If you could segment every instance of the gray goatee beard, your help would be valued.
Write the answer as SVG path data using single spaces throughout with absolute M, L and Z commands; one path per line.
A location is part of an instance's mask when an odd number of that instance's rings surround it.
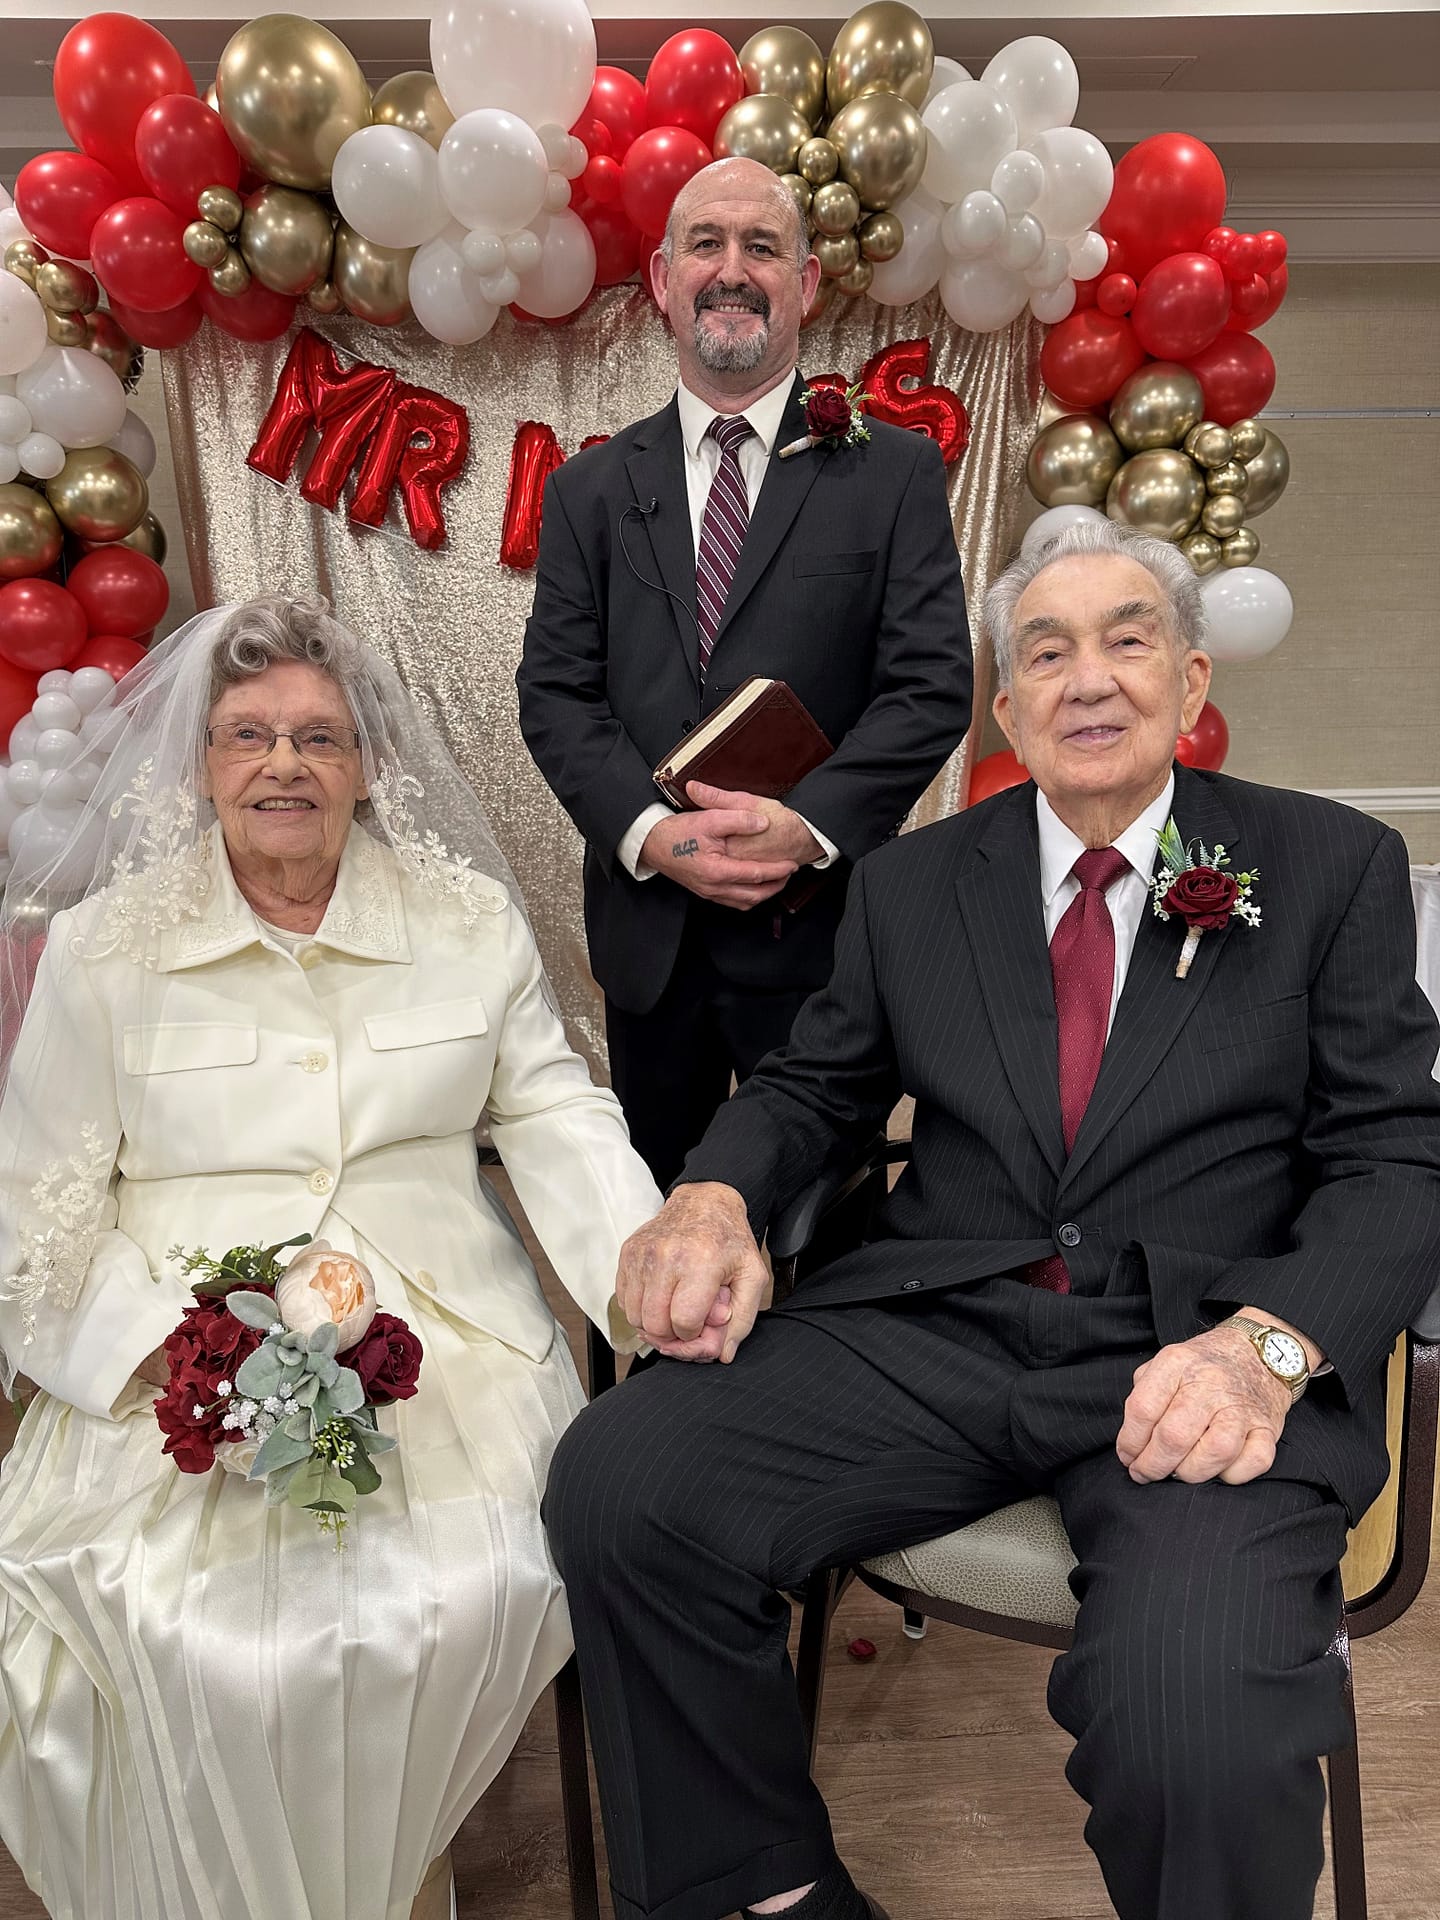
M 757 305 L 750 310 L 760 314 L 763 323 L 758 331 L 740 336 L 708 330 L 703 319 L 711 306 L 697 307 L 694 320 L 694 346 L 697 359 L 708 371 L 716 373 L 744 373 L 753 371 L 761 364 L 768 347 L 768 311 Z

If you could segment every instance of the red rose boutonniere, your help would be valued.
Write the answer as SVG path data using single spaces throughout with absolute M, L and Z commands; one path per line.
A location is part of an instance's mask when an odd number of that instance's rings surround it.
M 828 386 L 808 388 L 804 396 L 804 404 L 807 433 L 781 449 L 779 457 L 783 459 L 818 446 L 836 447 L 858 445 L 870 438 L 860 404 L 871 397 L 857 384 L 843 392 Z
M 1224 930 L 1234 918 L 1253 928 L 1260 926 L 1261 910 L 1251 899 L 1252 886 L 1259 876 L 1258 870 L 1236 874 L 1224 871 L 1230 864 L 1225 848 L 1219 843 L 1208 853 L 1202 843 L 1196 843 L 1197 859 L 1187 848 L 1172 817 L 1157 840 L 1164 863 L 1152 882 L 1153 910 L 1160 919 L 1168 921 L 1173 915 L 1185 920 L 1187 931 L 1176 968 L 1176 978 L 1186 978 L 1202 933 Z

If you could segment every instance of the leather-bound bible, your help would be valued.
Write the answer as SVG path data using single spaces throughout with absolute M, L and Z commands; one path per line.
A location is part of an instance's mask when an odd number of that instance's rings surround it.
M 833 746 L 800 700 L 785 682 L 756 676 L 747 680 L 677 744 L 653 771 L 654 782 L 667 800 L 681 811 L 696 807 L 685 790 L 691 780 L 775 800 L 783 799 L 806 775 L 832 755 Z

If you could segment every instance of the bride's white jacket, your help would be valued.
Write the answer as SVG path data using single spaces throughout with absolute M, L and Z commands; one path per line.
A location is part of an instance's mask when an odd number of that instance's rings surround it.
M 233 881 L 218 825 L 207 840 L 213 879 L 201 914 L 164 934 L 158 970 L 123 956 L 83 957 L 103 896 L 55 919 L 0 1115 L 0 1275 L 50 1278 L 26 1328 L 18 1285 L 0 1303 L 0 1343 L 18 1369 L 51 1393 L 93 1414 L 110 1415 L 134 1367 L 172 1331 L 192 1297 L 168 1249 L 277 1242 L 343 1221 L 449 1311 L 537 1361 L 549 1350 L 556 1326 L 517 1231 L 476 1166 L 475 1127 L 484 1120 L 534 1231 L 574 1300 L 621 1345 L 636 1345 L 612 1300 L 620 1243 L 660 1206 L 660 1195 L 629 1141 L 615 1097 L 593 1085 L 546 999 L 532 936 L 498 882 L 477 882 L 472 926 L 359 827 L 353 828 L 321 929 L 293 956 L 270 943 Z

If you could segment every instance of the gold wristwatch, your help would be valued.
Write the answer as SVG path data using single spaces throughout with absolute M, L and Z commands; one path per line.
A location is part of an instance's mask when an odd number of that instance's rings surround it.
M 1304 1392 L 1310 1378 L 1310 1371 L 1303 1346 L 1297 1337 L 1289 1331 L 1237 1314 L 1221 1324 L 1240 1329 L 1250 1341 L 1262 1363 L 1271 1374 L 1290 1389 L 1293 1404 Z

